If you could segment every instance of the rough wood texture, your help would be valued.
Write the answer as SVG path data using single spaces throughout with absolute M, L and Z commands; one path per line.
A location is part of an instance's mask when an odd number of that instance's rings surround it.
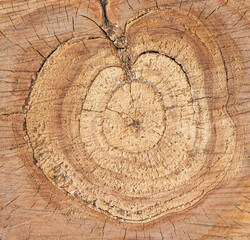
M 0 145 L 0 239 L 185 239 L 249 239 L 250 234 L 249 125 L 250 113 L 249 62 L 249 15 L 250 1 L 216 0 L 100 0 L 42 1 L 1 0 L 0 5 Z

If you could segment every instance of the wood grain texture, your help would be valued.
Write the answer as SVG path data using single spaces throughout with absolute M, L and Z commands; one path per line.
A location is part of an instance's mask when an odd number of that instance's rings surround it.
M 249 83 L 249 18 L 250 0 L 214 0 L 93 0 L 45 1 L 1 0 L 0 5 L 0 184 L 0 239 L 193 239 L 249 239 L 250 234 L 249 155 L 250 151 L 249 142 L 249 98 L 250 94 Z

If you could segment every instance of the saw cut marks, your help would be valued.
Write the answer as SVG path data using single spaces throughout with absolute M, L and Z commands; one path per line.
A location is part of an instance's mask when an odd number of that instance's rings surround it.
M 240 165 L 240 161 L 234 162 L 236 136 L 234 124 L 227 110 L 228 97 L 227 82 L 227 75 L 220 49 L 210 33 L 200 21 L 192 14 L 176 8 L 159 8 L 144 11 L 127 22 L 124 36 L 116 37 L 113 42 L 105 37 L 89 38 L 80 37 L 72 39 L 59 47 L 47 60 L 38 75 L 29 98 L 26 125 L 29 141 L 32 147 L 37 166 L 53 184 L 96 211 L 102 212 L 113 218 L 117 218 L 127 222 L 147 222 L 168 214 L 185 210 L 199 201 L 223 179 L 231 177 Z

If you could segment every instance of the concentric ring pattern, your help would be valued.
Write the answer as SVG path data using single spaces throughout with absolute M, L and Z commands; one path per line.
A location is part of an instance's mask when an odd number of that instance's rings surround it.
M 49 180 L 60 189 L 69 193 L 73 197 L 85 202 L 89 207 L 113 217 L 129 222 L 146 222 L 170 213 L 184 210 L 192 206 L 217 185 L 227 174 L 228 169 L 235 164 L 232 159 L 235 147 L 235 128 L 227 110 L 228 95 L 227 86 L 227 73 L 223 63 L 221 52 L 214 38 L 199 19 L 183 10 L 175 8 L 160 8 L 144 11 L 127 22 L 123 41 L 119 47 L 109 39 L 100 37 L 92 38 L 76 37 L 62 45 L 49 57 L 37 77 L 29 99 L 26 126 L 28 135 L 38 166 Z

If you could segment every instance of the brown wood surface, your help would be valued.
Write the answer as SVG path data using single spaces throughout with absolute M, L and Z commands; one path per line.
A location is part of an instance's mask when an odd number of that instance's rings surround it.
M 162 239 L 166 240 L 225 239 L 245 240 L 250 239 L 250 198 L 249 159 L 250 147 L 249 110 L 250 106 L 249 69 L 250 57 L 249 0 L 44 0 L 0 0 L 0 240 L 25 239 Z

